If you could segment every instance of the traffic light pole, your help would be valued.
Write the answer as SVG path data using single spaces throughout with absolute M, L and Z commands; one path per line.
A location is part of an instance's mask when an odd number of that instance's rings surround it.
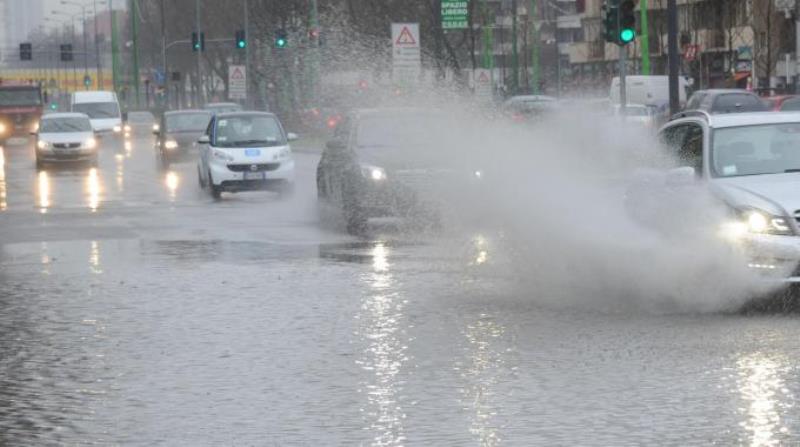
M 201 106 L 201 103 L 205 103 L 202 82 L 202 67 L 201 54 L 203 49 L 201 44 L 201 48 L 196 53 L 196 65 L 197 87 L 195 102 L 194 106 L 198 108 Z M 195 19 L 196 21 L 195 26 L 198 38 L 202 40 L 200 17 L 200 0 L 195 0 L 195 11 L 196 15 Z
M 627 68 L 627 47 L 623 45 L 619 45 L 619 68 L 620 90 L 620 111 L 623 117 L 626 116 L 627 98 L 626 80 Z
M 250 67 L 250 45 L 246 43 L 245 46 L 245 71 L 246 75 L 245 92 L 246 99 L 245 100 L 247 104 L 251 104 L 251 97 L 249 94 L 249 87 L 252 77 L 252 73 Z M 245 39 L 250 39 L 251 37 L 249 27 L 249 4 L 248 0 L 244 0 L 244 25 Z
M 678 39 L 678 22 L 677 5 L 676 0 L 667 0 L 668 29 L 668 65 L 669 102 L 671 115 L 675 114 L 679 112 L 679 82 L 678 84 L 679 68 Z

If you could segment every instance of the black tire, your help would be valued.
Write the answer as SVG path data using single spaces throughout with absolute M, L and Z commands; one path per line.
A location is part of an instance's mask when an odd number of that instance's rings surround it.
M 318 166 L 316 179 L 317 181 L 317 198 L 322 200 L 326 200 L 328 198 L 328 194 L 324 184 L 323 179 L 324 174 Z
M 216 200 L 220 200 L 221 198 L 222 189 L 214 184 L 212 176 L 209 170 L 208 175 L 208 185 L 211 196 Z
M 350 182 L 346 182 L 343 186 L 342 210 L 345 221 L 347 232 L 352 235 L 363 235 L 367 229 L 368 223 L 368 218 L 361 204 L 358 188 Z

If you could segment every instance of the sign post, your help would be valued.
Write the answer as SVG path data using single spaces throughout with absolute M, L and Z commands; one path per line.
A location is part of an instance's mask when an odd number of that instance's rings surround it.
M 462 29 L 468 29 L 468 20 L 469 0 L 441 0 L 441 25 L 443 30 Z
M 421 73 L 421 59 L 419 23 L 394 23 L 391 25 L 392 47 L 392 57 L 393 67 L 392 78 L 394 83 L 399 84 L 417 84 Z
M 228 71 L 228 83 L 229 99 L 234 100 L 243 100 L 247 99 L 247 80 L 246 67 L 243 65 L 230 65 Z
M 474 90 L 476 99 L 486 102 L 491 102 L 493 99 L 493 91 L 492 70 L 488 69 L 474 69 Z

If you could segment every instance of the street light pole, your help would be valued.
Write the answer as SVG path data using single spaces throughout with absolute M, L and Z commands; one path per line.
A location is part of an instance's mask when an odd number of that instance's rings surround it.
M 245 88 L 246 104 L 251 104 L 251 98 L 249 94 L 249 87 L 252 75 L 250 65 L 250 45 L 253 41 L 250 34 L 249 27 L 249 4 L 248 0 L 244 0 L 244 29 L 246 42 L 245 49 L 245 69 L 246 79 Z
M 200 48 L 198 48 L 196 59 L 197 87 L 195 103 L 195 107 L 200 107 L 201 103 L 205 103 L 202 82 L 202 74 L 201 53 L 203 52 L 202 35 L 200 17 L 200 0 L 195 0 L 195 11 L 196 15 L 195 19 L 196 21 L 195 26 L 198 39 L 200 43 Z
M 169 107 L 169 81 L 167 61 L 167 57 L 166 44 L 167 40 L 166 29 L 165 4 L 165 0 L 161 0 L 160 4 L 161 24 L 162 50 L 163 90 L 164 88 L 164 103 L 165 109 Z
M 678 113 L 679 109 L 679 82 L 678 84 L 679 68 L 678 39 L 678 14 L 676 0 L 667 0 L 668 29 L 668 67 L 669 101 L 670 111 L 671 115 Z
M 101 90 L 104 88 L 103 78 L 101 72 L 101 67 L 100 50 L 98 38 L 98 26 L 97 22 L 98 18 L 97 11 L 97 0 L 93 0 L 94 16 L 93 20 L 94 24 L 94 36 L 95 48 L 96 64 L 97 74 L 96 78 L 98 89 Z

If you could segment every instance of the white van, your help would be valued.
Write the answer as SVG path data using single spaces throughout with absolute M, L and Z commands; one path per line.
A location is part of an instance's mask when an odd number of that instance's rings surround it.
M 88 115 L 94 131 L 99 134 L 116 133 L 120 133 L 123 128 L 123 123 L 121 111 L 116 93 L 108 91 L 79 91 L 72 93 L 71 99 L 71 111 Z
M 658 76 L 634 75 L 632 76 L 626 76 L 626 82 L 627 102 L 633 104 L 652 105 L 656 105 L 669 102 L 669 83 L 668 76 Z M 620 101 L 620 84 L 619 77 L 613 77 L 611 85 L 609 95 L 611 102 L 618 105 Z M 687 100 L 687 91 L 690 85 L 686 77 L 679 75 L 679 102 L 684 105 Z

